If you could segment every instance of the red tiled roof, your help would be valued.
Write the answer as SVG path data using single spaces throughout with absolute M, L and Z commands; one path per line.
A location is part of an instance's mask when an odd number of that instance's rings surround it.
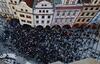
M 33 0 L 24 0 L 28 6 L 32 8 L 33 6 Z
M 91 3 L 91 0 L 83 0 L 83 3 Z
M 44 1 L 45 0 L 35 0 L 38 2 Z M 51 2 L 53 1 L 51 0 L 47 0 L 45 1 Z
M 24 0 L 28 6 L 32 8 L 34 3 L 36 5 L 39 2 L 43 1 L 43 0 Z M 46 0 L 46 1 L 52 2 L 52 0 Z M 33 3 L 33 2 L 35 2 Z
M 62 7 L 64 6 L 58 6 L 60 7 L 56 7 L 56 9 L 61 9 L 59 10 L 68 9 L 81 9 L 83 7 L 81 6 L 68 6 Z

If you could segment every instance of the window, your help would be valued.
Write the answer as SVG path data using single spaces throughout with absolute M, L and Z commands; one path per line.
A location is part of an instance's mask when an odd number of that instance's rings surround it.
M 20 14 L 20 17 L 26 17 L 22 14 Z
M 26 18 L 30 18 L 31 20 L 31 16 L 26 15 Z
M 68 17 L 66 20 L 65 18 L 65 22 L 67 22 L 68 21 Z
M 20 10 L 23 11 L 23 9 Z
M 43 10 L 43 13 L 45 13 L 45 10 Z
M 89 16 L 90 13 L 87 13 L 86 16 Z
M 73 18 L 70 18 L 70 22 L 72 22 Z
M 50 16 L 47 17 L 50 18 Z
M 11 3 L 14 3 L 12 2 L 14 1 L 10 0 Z
M 96 5 L 97 1 L 97 0 L 94 2 Z
M 47 4 L 44 5 L 47 6 Z
M 78 11 L 74 11 L 73 15 L 75 16 L 77 12 Z
M 93 10 L 93 8 L 90 8 L 90 10 Z
M 12 5 L 12 9 L 15 9 L 14 5 L 13 7 Z
M 48 19 L 47 23 L 51 22 L 49 21 Z
M 66 0 L 66 4 L 69 4 L 68 0 L 67 2 Z
M 41 13 L 41 10 L 38 11 Z
M 75 1 L 72 1 L 72 4 L 75 4 Z
M 63 17 L 65 14 L 65 10 L 62 14 Z
M 89 20 L 91 19 L 87 19 L 87 23 Z
M 43 19 L 46 17 L 42 16 L 42 20 Z
M 98 7 L 94 10 L 98 10 L 99 8 Z
M 44 6 L 43 3 L 42 6 Z
M 69 11 L 68 14 L 69 17 L 71 11 Z
M 16 15 L 16 12 L 13 13 Z
M 28 12 L 27 8 L 25 11 Z
M 21 20 L 23 22 L 27 22 L 25 20 Z
M 58 11 L 57 14 L 58 17 L 60 15 L 60 11 Z
M 32 21 L 27 21 L 27 23 L 32 23 Z
M 39 22 L 40 21 L 36 21 L 37 25 Z
M 82 19 L 78 19 L 78 21 L 76 22 L 78 22 Z
M 14 0 L 15 4 L 17 4 L 16 0 L 15 2 Z
M 86 20 L 84 19 L 81 21 L 84 22 Z
M 88 8 L 85 8 L 85 10 L 88 10 Z
M 82 13 L 81 16 L 84 16 L 85 13 Z
M 95 14 L 96 13 L 92 13 L 91 16 L 94 16 Z
M 57 24 L 57 19 L 55 21 Z
M 36 18 L 39 18 L 39 16 L 36 16 Z
M 48 13 L 48 10 L 45 11 Z
M 5 5 L 4 3 L 4 7 L 7 7 L 6 3 Z
M 44 23 L 44 21 L 41 22 Z
M 8 9 L 7 12 L 8 13 L 10 13 Z

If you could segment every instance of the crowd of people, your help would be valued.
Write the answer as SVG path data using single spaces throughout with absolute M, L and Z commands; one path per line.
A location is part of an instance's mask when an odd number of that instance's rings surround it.
M 86 55 L 82 56 L 86 51 L 89 51 L 93 49 L 93 45 L 98 43 L 98 40 L 96 39 L 97 35 L 97 31 L 96 29 L 86 28 L 88 29 L 84 28 L 71 28 L 67 26 L 68 27 L 63 27 L 61 28 L 60 26 L 56 25 L 52 27 L 46 26 L 44 29 L 42 26 L 38 26 L 35 28 L 29 27 L 31 26 L 25 25 L 21 26 L 19 23 L 18 25 L 14 26 L 16 25 L 13 26 L 13 31 L 11 33 L 11 39 L 12 37 L 11 43 L 18 49 L 19 53 L 21 53 L 25 55 L 25 57 L 30 57 L 36 59 L 36 61 L 40 62 L 42 64 L 46 64 L 51 63 L 57 61 L 61 61 L 65 63 L 69 63 L 74 61 L 79 60 L 83 58 L 86 58 Z M 13 25 L 12 23 L 11 25 Z

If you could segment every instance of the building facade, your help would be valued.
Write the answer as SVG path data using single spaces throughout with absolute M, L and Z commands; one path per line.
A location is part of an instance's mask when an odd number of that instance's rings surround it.
M 100 6 L 98 5 L 84 5 L 82 11 L 81 12 L 77 18 L 75 22 L 78 23 L 85 23 L 83 22 L 89 23 L 92 19 L 93 18 L 95 17 L 97 13 L 100 9 Z
M 66 5 L 73 5 L 77 4 L 78 0 L 62 0 L 63 4 Z
M 100 5 L 100 0 L 92 0 L 92 4 L 95 5 Z
M 32 2 L 32 0 L 27 0 L 29 1 L 23 0 L 25 1 L 21 1 L 19 5 L 17 5 L 17 7 L 15 8 L 17 8 L 16 12 L 19 19 L 21 25 L 22 25 L 26 24 L 31 26 L 34 27 L 33 12 L 32 14 L 33 10 L 32 12 L 32 5 L 28 3 L 30 2 L 31 4 Z
M 8 3 L 8 5 L 13 16 L 13 18 L 19 19 L 18 18 L 16 11 L 17 8 L 16 7 L 20 2 L 22 0 L 6 0 Z
M 34 18 L 35 24 L 35 26 L 39 26 L 40 25 L 44 27 L 49 26 L 50 26 L 53 18 L 53 5 L 49 2 L 44 0 L 44 1 L 39 2 L 33 9 Z
M 58 5 L 60 6 L 56 6 L 56 8 L 54 14 L 52 25 L 53 26 L 54 25 L 58 25 L 62 26 L 68 24 L 72 25 L 79 14 L 81 12 L 82 6 L 76 6 L 72 5 L 74 6 L 70 5 L 72 6 L 62 5 Z
M 99 13 L 98 13 L 100 10 L 100 0 L 0 0 L 0 13 L 2 16 L 9 17 L 9 16 L 13 18 L 19 19 L 21 25 L 22 25 L 26 24 L 31 26 L 34 27 L 35 27 L 40 25 L 44 27 L 49 26 L 60 25 L 62 28 L 62 26 L 67 24 L 72 25 L 75 23 L 90 23 L 94 21 L 97 21 L 96 17 L 97 18 L 99 18 Z
M 0 0 L 0 14 L 5 17 L 7 17 L 11 16 L 11 11 L 10 13 L 9 9 L 10 11 L 9 6 L 7 6 L 7 4 L 6 0 Z

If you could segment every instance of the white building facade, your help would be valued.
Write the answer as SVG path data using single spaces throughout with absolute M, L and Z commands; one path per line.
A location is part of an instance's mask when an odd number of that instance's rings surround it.
M 12 16 L 13 14 L 13 18 L 19 19 L 18 18 L 16 11 L 16 8 L 17 10 L 16 6 L 19 5 L 19 4 L 21 0 L 6 0 L 10 9 Z
M 0 0 L 0 14 L 5 17 L 11 16 L 11 14 L 9 10 L 10 10 L 8 5 L 7 4 L 6 0 Z
M 76 6 L 72 5 L 74 6 L 70 5 L 72 6 L 62 5 L 58 5 L 60 6 L 56 6 L 56 7 L 53 19 L 52 26 L 56 25 L 60 25 L 62 28 L 62 26 L 67 24 L 72 25 L 81 11 L 82 7 L 83 6 Z
M 31 7 L 29 6 L 28 5 L 27 1 L 21 1 L 19 5 L 17 5 L 17 9 L 16 12 L 17 10 L 17 15 L 19 19 L 21 25 L 22 25 L 26 24 L 31 26 L 34 27 L 34 26 L 33 13 L 31 12 L 33 12 Z M 29 0 L 31 1 L 33 0 Z
M 44 27 L 49 26 L 50 26 L 53 18 L 53 5 L 49 2 L 44 0 L 44 1 L 39 2 L 33 9 L 34 18 L 35 24 L 35 26 L 39 26 L 40 25 Z

